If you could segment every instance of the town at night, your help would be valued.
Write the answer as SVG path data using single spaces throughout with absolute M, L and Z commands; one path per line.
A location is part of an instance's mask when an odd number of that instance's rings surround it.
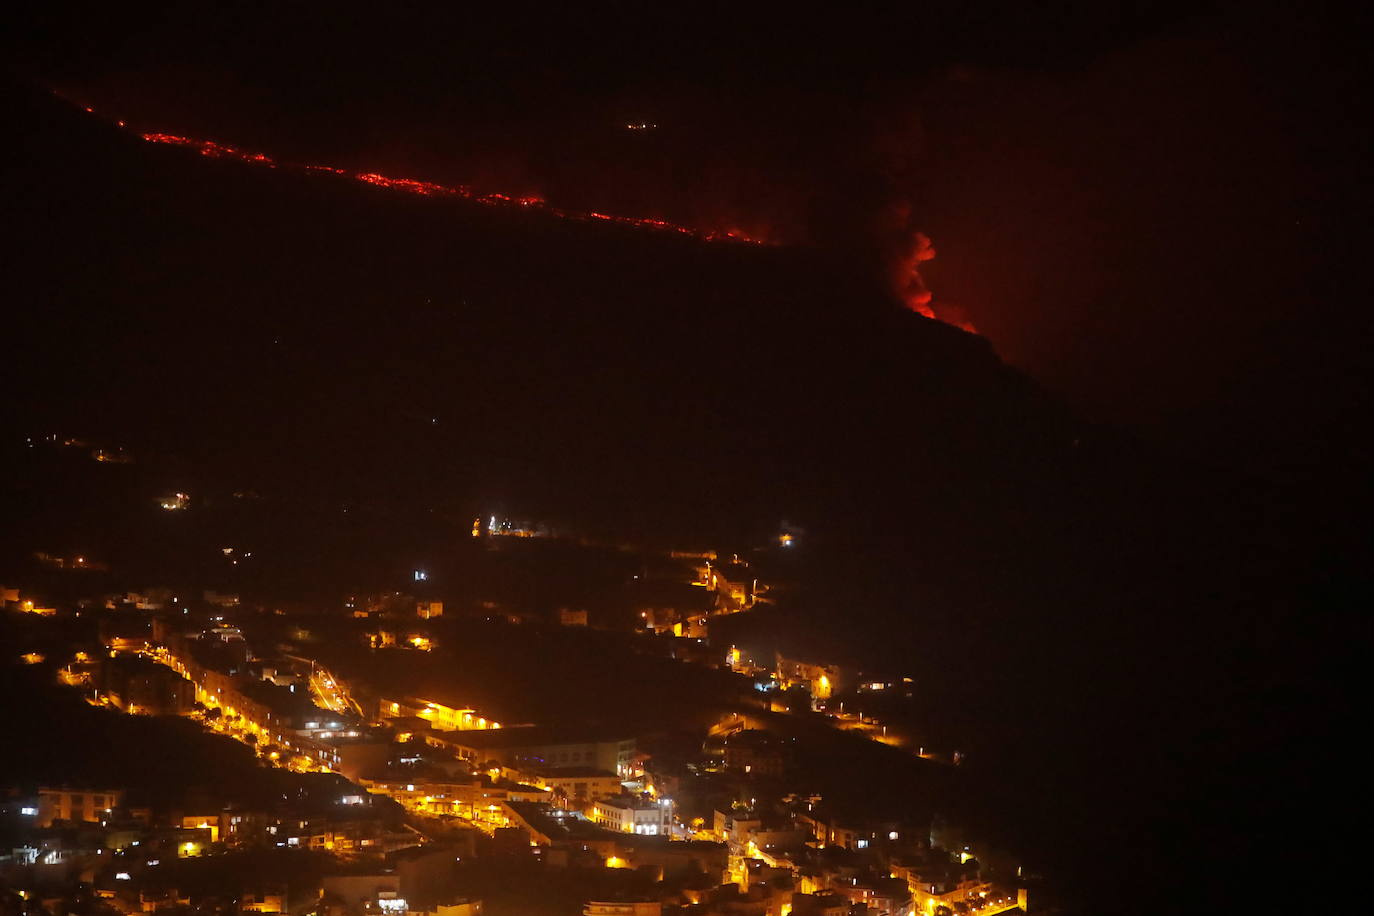
M 1367 601 L 1366 349 L 1348 202 L 1364 180 L 1360 30 L 1329 8 L 1262 4 L 929 4 L 859 11 L 747 8 L 560 9 L 172 4 L 27 10 L 4 41 L 5 345 L 0 448 L 0 916 L 948 916 L 1335 912 L 1360 898 L 1353 740 Z

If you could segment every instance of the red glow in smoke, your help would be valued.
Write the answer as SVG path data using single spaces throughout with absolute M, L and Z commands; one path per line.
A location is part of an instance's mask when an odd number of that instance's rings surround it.
M 898 235 L 900 240 L 893 255 L 891 268 L 895 290 L 898 296 L 908 309 L 930 319 L 937 320 L 976 335 L 978 330 L 965 316 L 963 310 L 954 306 L 943 306 L 936 302 L 920 271 L 921 264 L 935 259 L 936 251 L 927 235 L 916 230 L 903 230 Z M 909 218 L 909 212 L 904 206 L 895 210 L 902 215 L 903 220 Z

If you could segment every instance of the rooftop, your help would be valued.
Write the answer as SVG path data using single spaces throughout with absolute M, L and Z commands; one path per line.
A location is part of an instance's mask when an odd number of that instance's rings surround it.
M 618 796 L 598 800 L 595 804 L 627 810 L 637 810 L 658 809 L 660 803 L 633 796 Z
M 444 739 L 457 745 L 479 749 L 533 747 L 560 744 L 581 744 L 590 743 L 632 741 L 636 737 L 625 730 L 608 728 L 604 726 L 519 726 L 507 728 L 463 731 L 442 734 Z
M 576 766 L 570 767 L 546 767 L 535 770 L 536 775 L 547 778 L 620 778 L 614 773 L 592 767 Z

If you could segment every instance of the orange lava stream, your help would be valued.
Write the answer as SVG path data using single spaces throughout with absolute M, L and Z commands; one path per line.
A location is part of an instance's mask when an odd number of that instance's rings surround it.
M 676 233 L 709 241 L 727 241 L 763 245 L 767 241 L 736 230 L 703 231 L 657 219 L 611 215 L 598 212 L 583 212 L 552 207 L 538 196 L 513 197 L 498 193 L 478 194 L 466 186 L 449 186 L 421 180 L 388 176 L 375 172 L 356 172 L 325 165 L 288 166 L 309 172 L 327 172 L 390 190 L 431 197 L 454 197 L 472 200 L 487 205 L 539 210 L 564 219 L 584 221 L 599 220 L 641 229 Z M 167 133 L 154 132 L 139 134 L 146 141 L 194 149 L 209 158 L 231 158 L 247 163 L 275 167 L 279 164 L 265 154 L 249 152 L 216 142 Z
M 279 163 L 263 153 L 250 152 L 214 141 L 161 132 L 139 133 L 144 141 L 193 149 L 208 158 L 228 159 L 275 168 L 281 167 L 303 172 L 322 172 L 366 183 L 389 190 L 430 197 L 455 197 L 491 206 L 537 210 L 562 219 L 589 222 L 593 220 L 614 223 L 638 229 L 678 234 L 711 242 L 734 242 L 758 245 L 772 244 L 765 239 L 752 236 L 739 230 L 700 230 L 659 219 L 621 216 L 592 211 L 585 212 L 554 207 L 538 196 L 514 197 L 498 193 L 480 194 L 465 186 L 449 186 L 422 180 L 387 176 L 376 172 L 356 172 L 328 165 Z M 924 317 L 955 326 L 974 334 L 979 333 L 973 324 L 954 315 L 940 316 L 930 305 L 931 296 L 919 279 L 918 264 L 935 256 L 927 240 L 917 232 L 913 237 L 918 242 L 904 265 L 914 279 L 914 290 L 904 290 L 902 296 L 908 308 Z M 123 119 L 112 122 L 120 129 L 128 129 Z M 94 108 L 82 105 L 85 112 L 96 116 Z

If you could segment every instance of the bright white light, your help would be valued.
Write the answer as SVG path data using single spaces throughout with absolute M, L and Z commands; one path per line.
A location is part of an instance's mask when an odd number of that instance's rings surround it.
M 131 880 L 131 875 L 127 872 L 118 872 L 115 876 L 115 880 Z
M 35 816 L 38 812 L 36 807 L 28 806 L 23 806 L 20 811 L 21 815 L 30 816 Z

